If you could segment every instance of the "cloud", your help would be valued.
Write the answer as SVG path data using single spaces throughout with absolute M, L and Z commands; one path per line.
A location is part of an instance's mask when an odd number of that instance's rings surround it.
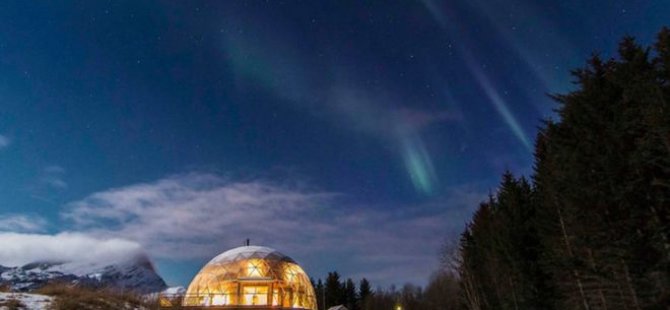
M 26 187 L 25 189 L 29 194 L 31 198 L 47 203 L 56 205 L 57 199 L 54 198 L 68 188 L 69 184 L 65 181 L 66 169 L 57 165 L 51 165 L 39 170 L 33 182 Z
M 59 189 L 64 189 L 68 188 L 68 183 L 64 180 L 64 176 L 66 171 L 63 167 L 55 165 L 47 167 L 43 169 L 42 174 L 40 178 L 40 182 L 45 185 L 52 188 Z
M 296 187 L 266 180 L 233 182 L 216 175 L 194 173 L 169 177 L 150 183 L 143 183 L 96 193 L 68 205 L 63 215 L 66 220 L 72 221 L 77 230 L 94 236 L 130 239 L 142 244 L 155 258 L 173 260 L 208 259 L 222 251 L 241 244 L 248 237 L 256 244 L 264 244 L 278 248 L 296 258 L 318 276 L 333 269 L 353 277 L 367 277 L 379 284 L 409 281 L 422 283 L 437 266 L 439 249 L 446 236 L 453 236 L 460 231 L 472 211 L 486 195 L 474 187 L 451 188 L 443 199 L 421 205 L 404 207 L 356 205 L 340 194 Z
M 142 253 L 141 247 L 135 242 L 119 239 L 100 239 L 77 233 L 62 233 L 54 235 L 33 234 L 12 233 L 0 233 L 0 243 L 2 247 L 0 254 L 0 265 L 9 266 L 19 266 L 33 262 L 44 261 L 77 262 L 96 262 L 100 261 L 111 262 L 127 259 L 131 255 Z
M 70 203 L 64 215 L 65 219 L 73 221 L 77 228 L 90 233 L 104 235 L 131 236 L 146 246 L 156 256 L 166 258 L 192 258 L 211 254 L 221 249 L 221 244 L 238 245 L 247 237 L 257 237 L 276 234 L 277 230 L 282 230 L 281 234 L 303 237 L 311 232 L 300 230 L 297 221 L 317 215 L 337 194 L 322 192 L 310 192 L 261 181 L 229 182 L 218 176 L 209 174 L 187 174 L 163 179 L 153 183 L 139 184 L 93 194 L 80 201 Z M 187 246 L 190 251 L 181 251 Z
M 7 147 L 11 144 L 11 140 L 7 137 L 3 135 L 0 134 L 0 149 L 2 149 Z
M 67 171 L 62 167 L 57 165 L 53 165 L 51 166 L 47 166 L 44 170 L 44 172 L 48 173 L 59 174 L 63 174 Z
M 22 214 L 7 214 L 0 217 L 0 232 L 6 231 L 15 232 L 40 232 L 45 230 L 48 223 L 45 219 L 37 216 L 30 216 Z

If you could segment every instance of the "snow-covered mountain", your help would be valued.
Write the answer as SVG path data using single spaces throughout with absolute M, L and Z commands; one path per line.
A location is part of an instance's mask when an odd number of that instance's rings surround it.
M 92 287 L 101 287 L 125 290 L 131 290 L 141 293 L 159 292 L 168 287 L 157 273 L 153 265 L 146 255 L 141 252 L 131 256 L 111 262 L 106 262 L 87 260 L 75 262 L 37 262 L 18 267 L 10 267 L 0 266 L 0 285 L 7 285 L 16 291 L 31 291 L 52 282 L 67 283 Z
M 19 309 L 36 310 L 44 310 L 51 309 L 51 304 L 53 300 L 53 297 L 42 295 L 36 294 L 18 293 L 20 294 L 12 293 L 6 293 L 0 292 L 0 305 L 8 301 L 13 300 L 20 302 L 20 304 L 24 307 Z M 0 306 L 0 309 L 7 309 L 7 307 Z

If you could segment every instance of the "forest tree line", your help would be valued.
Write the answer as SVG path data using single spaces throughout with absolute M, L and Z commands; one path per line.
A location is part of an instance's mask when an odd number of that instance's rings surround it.
M 631 36 L 620 41 L 617 59 L 603 59 L 597 55 L 592 57 L 585 68 L 573 71 L 577 90 L 552 97 L 558 102 L 558 121 L 545 120 L 535 141 L 534 172 L 530 179 L 504 174 L 498 192 L 480 205 L 461 237 L 458 270 L 463 306 L 469 309 L 667 309 L 670 304 L 670 29 L 665 28 L 658 34 L 656 43 L 650 48 L 641 47 Z
M 325 280 L 312 281 L 314 285 L 316 298 L 319 310 L 326 310 L 333 306 L 342 305 L 351 310 L 372 310 L 381 309 L 396 310 L 425 309 L 458 309 L 460 302 L 454 297 L 458 290 L 459 283 L 454 275 L 449 273 L 439 272 L 432 276 L 425 289 L 421 287 L 408 283 L 399 288 L 392 286 L 386 289 L 379 287 L 372 289 L 370 282 L 364 278 L 358 283 L 351 279 L 342 280 L 337 272 L 329 272 Z M 452 308 L 444 306 L 450 304 L 456 307 Z
M 401 308 L 405 310 L 498 309 L 581 309 L 585 310 L 644 309 L 670 309 L 670 29 L 663 28 L 652 47 L 642 47 L 629 36 L 620 41 L 617 58 L 605 59 L 597 55 L 592 56 L 585 67 L 572 72 L 575 79 L 575 91 L 551 96 L 558 103 L 556 120 L 544 120 L 535 141 L 534 172 L 529 178 L 505 174 L 497 191 L 478 207 L 453 251 L 445 251 L 443 268 L 434 275 L 425 289 L 408 284 L 399 289 L 373 290 L 364 278 L 357 289 L 352 280 L 340 281 L 338 273 L 330 273 L 324 284 L 319 280 L 315 285 L 319 309 L 341 304 L 352 310 L 380 310 Z

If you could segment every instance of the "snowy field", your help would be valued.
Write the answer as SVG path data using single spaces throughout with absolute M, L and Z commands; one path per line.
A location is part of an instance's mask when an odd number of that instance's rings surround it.
M 5 310 L 9 307 L 4 306 L 7 302 L 13 299 L 20 301 L 25 308 L 21 309 L 38 310 L 46 310 L 51 302 L 52 301 L 52 297 L 37 294 L 19 293 L 6 293 L 0 292 L 0 310 Z

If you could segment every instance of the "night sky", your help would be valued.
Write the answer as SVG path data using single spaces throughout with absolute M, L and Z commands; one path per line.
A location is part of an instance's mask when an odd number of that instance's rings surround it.
M 300 262 L 311 277 L 322 277 L 332 269 L 357 280 L 365 276 L 376 286 L 411 282 L 423 285 L 438 266 L 440 248 L 446 240 L 455 240 L 473 211 L 496 187 L 504 170 L 527 176 L 532 170 L 533 141 L 541 119 L 551 117 L 556 106 L 547 95 L 571 90 L 570 70 L 582 65 L 594 51 L 610 57 L 621 37 L 629 33 L 648 45 L 670 16 L 668 1 L 537 1 L 503 0 L 423 1 L 75 1 L 0 1 L 0 229 L 3 233 L 55 235 L 80 234 L 99 239 L 119 238 L 139 243 L 156 263 L 160 273 L 172 285 L 187 285 L 201 265 L 220 252 L 242 244 L 247 237 L 254 244 L 275 247 Z

